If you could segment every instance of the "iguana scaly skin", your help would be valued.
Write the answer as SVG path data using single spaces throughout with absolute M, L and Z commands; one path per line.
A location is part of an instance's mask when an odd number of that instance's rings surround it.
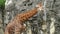
M 21 14 L 16 15 L 14 19 L 11 21 L 10 22 L 6 27 L 5 29 L 5 33 L 3 34 L 13 34 L 14 31 L 14 34 L 21 34 L 21 33 L 25 28 L 23 25 L 23 23 L 31 17 L 35 15 L 38 11 L 37 12 L 38 8 L 38 7 L 37 7 L 33 9 Z M 39 8 L 40 8 L 41 7 L 39 7 Z

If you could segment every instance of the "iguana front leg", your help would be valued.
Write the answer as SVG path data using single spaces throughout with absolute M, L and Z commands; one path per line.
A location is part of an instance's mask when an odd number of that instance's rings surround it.
M 15 34 L 21 34 L 23 30 L 24 31 L 25 30 L 25 26 L 22 24 L 18 24 L 20 23 L 16 24 L 15 29 Z

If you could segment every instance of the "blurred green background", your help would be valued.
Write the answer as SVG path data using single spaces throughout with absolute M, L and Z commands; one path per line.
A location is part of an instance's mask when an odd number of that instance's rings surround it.
M 5 0 L 0 0 L 0 8 L 4 8 L 5 4 Z

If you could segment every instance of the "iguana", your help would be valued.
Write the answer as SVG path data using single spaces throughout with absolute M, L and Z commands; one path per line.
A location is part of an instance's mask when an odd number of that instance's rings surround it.
M 10 23 L 6 26 L 5 31 L 5 33 L 3 34 L 14 34 L 12 33 L 17 34 L 21 34 L 21 31 L 22 33 L 25 28 L 23 24 L 24 22 L 33 16 L 38 12 L 38 9 L 40 9 L 41 11 L 42 7 L 41 3 L 39 3 L 38 6 L 37 6 L 33 9 L 32 10 L 28 10 L 27 12 L 19 14 L 18 13 L 12 21 L 10 21 Z

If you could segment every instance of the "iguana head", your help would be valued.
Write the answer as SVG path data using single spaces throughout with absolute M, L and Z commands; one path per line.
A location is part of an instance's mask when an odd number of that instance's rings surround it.
M 35 6 L 39 9 L 37 10 L 41 10 L 39 11 L 43 10 L 43 7 L 42 2 L 39 3 Z

